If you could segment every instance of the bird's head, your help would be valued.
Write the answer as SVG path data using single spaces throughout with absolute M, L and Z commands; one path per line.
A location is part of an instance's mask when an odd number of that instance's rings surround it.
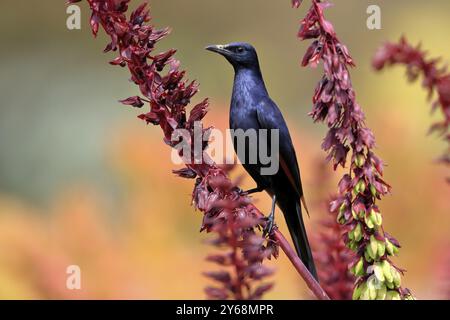
M 258 57 L 255 48 L 251 45 L 247 43 L 242 43 L 232 43 L 225 45 L 213 45 L 206 47 L 206 50 L 214 52 L 219 54 L 225 57 L 236 69 L 247 68 L 259 68 Z

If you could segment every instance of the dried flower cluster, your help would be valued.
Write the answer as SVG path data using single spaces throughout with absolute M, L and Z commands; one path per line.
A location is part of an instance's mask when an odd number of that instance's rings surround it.
M 349 266 L 352 273 L 357 277 L 353 293 L 353 299 L 402 299 L 411 297 L 409 290 L 401 288 L 401 276 L 403 272 L 392 263 L 391 257 L 398 253 L 400 246 L 397 240 L 384 232 L 382 225 L 382 217 L 376 201 L 390 192 L 390 187 L 383 179 L 383 161 L 374 153 L 375 139 L 373 133 L 365 124 L 363 111 L 356 101 L 348 68 L 355 65 L 345 45 L 340 42 L 332 24 L 324 18 L 324 11 L 330 4 L 316 0 L 312 0 L 312 4 L 301 24 L 298 36 L 301 40 L 314 39 L 302 61 L 302 66 L 317 66 L 322 60 L 324 69 L 324 74 L 315 91 L 311 115 L 315 122 L 323 122 L 328 125 L 329 131 L 321 147 L 329 153 L 327 159 L 333 162 L 335 171 L 338 166 L 345 168 L 349 152 L 351 159 L 349 170 L 341 179 L 338 186 L 339 196 L 330 204 L 330 211 L 335 212 L 337 220 L 344 230 L 343 238 L 346 245 L 357 254 Z M 293 0 L 293 6 L 298 7 L 302 1 Z
M 408 79 L 412 82 L 418 79 L 421 74 L 423 78 L 422 85 L 428 92 L 430 100 L 435 92 L 437 97 L 432 104 L 432 111 L 435 111 L 439 106 L 444 116 L 444 120 L 431 125 L 430 132 L 438 132 L 449 145 L 446 152 L 439 160 L 450 166 L 450 74 L 445 67 L 438 67 L 439 59 L 428 59 L 426 52 L 421 49 L 420 45 L 415 47 L 409 44 L 405 37 L 402 37 L 398 43 L 386 43 L 379 48 L 373 59 L 373 66 L 376 70 L 380 70 L 387 66 L 391 66 L 395 64 L 402 64 L 406 66 Z M 448 180 L 450 184 L 450 178 Z
M 183 178 L 196 179 L 193 195 L 193 203 L 204 215 L 202 229 L 217 234 L 213 244 L 224 249 L 225 253 L 209 256 L 208 260 L 228 269 L 204 274 L 217 282 L 218 286 L 206 288 L 206 292 L 209 298 L 259 299 L 273 285 L 260 282 L 271 274 L 271 270 L 261 264 L 262 260 L 278 256 L 278 244 L 285 252 L 307 284 L 319 299 L 329 298 L 314 280 L 281 233 L 277 229 L 267 238 L 263 238 L 260 231 L 265 224 L 262 213 L 255 208 L 247 197 L 229 180 L 226 169 L 204 162 L 200 164 L 190 161 L 185 168 L 173 172 Z M 201 121 L 206 114 L 208 106 L 207 99 L 192 108 L 188 116 L 186 108 L 198 90 L 197 83 L 185 81 L 185 71 L 181 71 L 179 61 L 174 58 L 176 49 L 153 55 L 155 44 L 169 34 L 169 29 L 156 29 L 146 23 L 151 19 L 146 4 L 141 5 L 127 18 L 126 14 L 130 0 L 87 0 L 92 12 L 90 22 L 93 34 L 97 35 L 100 25 L 110 37 L 111 41 L 104 50 L 118 52 L 118 56 L 110 64 L 128 68 L 131 74 L 131 81 L 138 85 L 142 96 L 136 96 L 121 100 L 123 104 L 138 108 L 148 104 L 150 111 L 142 114 L 138 117 L 148 123 L 159 125 L 163 131 L 165 143 L 173 148 L 172 133 L 177 129 L 188 130 L 193 145 L 194 122 Z M 69 0 L 69 3 L 76 3 L 82 0 Z M 180 150 L 180 157 L 187 158 Z M 190 154 L 191 158 L 197 159 L 195 154 Z M 205 142 L 203 148 L 208 147 Z

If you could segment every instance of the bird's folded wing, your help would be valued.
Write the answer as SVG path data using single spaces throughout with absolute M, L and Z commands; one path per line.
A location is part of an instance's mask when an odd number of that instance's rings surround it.
M 279 129 L 279 155 L 280 167 L 283 174 L 285 174 L 293 189 L 297 193 L 307 212 L 308 210 L 304 197 L 302 187 L 299 169 L 295 151 L 288 129 L 280 110 L 276 104 L 271 99 L 265 99 L 259 103 L 257 110 L 257 117 L 261 128 L 268 129 Z

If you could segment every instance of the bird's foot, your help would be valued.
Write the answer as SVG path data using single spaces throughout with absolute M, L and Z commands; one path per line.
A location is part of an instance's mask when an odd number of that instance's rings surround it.
M 274 215 L 270 214 L 266 219 L 266 223 L 263 230 L 263 237 L 265 237 L 269 235 L 273 232 L 275 228 Z
M 235 189 L 238 195 L 241 196 L 245 196 L 249 195 L 248 191 L 246 191 L 238 187 L 235 187 Z

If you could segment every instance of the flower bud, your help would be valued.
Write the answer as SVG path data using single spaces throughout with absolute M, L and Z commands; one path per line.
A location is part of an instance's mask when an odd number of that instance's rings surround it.
M 375 197 L 377 196 L 377 191 L 374 185 L 372 184 L 370 184 L 370 188 L 369 186 L 372 196 Z
M 386 299 L 389 300 L 401 300 L 400 295 L 397 291 L 389 290 L 386 295 Z
M 363 276 L 365 274 L 364 267 L 363 258 L 360 258 L 360 259 L 356 265 L 355 266 L 355 273 L 354 271 L 355 276 Z
M 377 288 L 377 298 L 375 299 L 380 300 L 385 300 L 387 292 L 387 290 L 386 285 L 382 284 L 378 290 Z
M 354 229 L 352 229 L 352 230 L 348 232 L 348 237 L 350 240 L 354 240 Z
M 371 234 L 370 239 L 370 247 L 372 252 L 374 253 L 375 257 L 373 259 L 375 260 L 377 255 L 378 247 L 378 242 L 373 234 L 372 236 Z
M 399 250 L 399 248 L 394 245 L 393 246 L 393 254 L 396 255 L 398 254 Z
M 377 289 L 375 283 L 375 279 L 372 275 L 367 281 L 367 286 L 369 290 L 369 296 L 370 300 L 375 300 L 377 296 Z
M 370 213 L 370 219 L 373 223 L 373 224 L 377 226 L 381 226 L 382 224 L 382 218 L 381 214 L 377 212 L 373 209 L 372 209 Z
M 355 161 L 354 162 L 357 167 L 360 168 L 364 165 L 365 161 L 365 159 L 364 155 L 360 154 L 359 154 L 355 157 Z
M 393 283 L 393 276 L 391 272 L 392 267 L 391 267 L 390 263 L 386 260 L 383 260 L 382 264 L 381 262 L 381 267 L 382 267 L 385 278 L 388 283 Z M 387 284 L 388 286 L 390 285 L 388 284 Z
M 361 225 L 362 224 L 358 223 L 357 224 L 354 230 L 353 229 L 354 233 L 354 239 L 357 243 L 358 242 L 362 239 L 363 234 L 362 236 L 362 230 Z
M 374 227 L 374 225 L 371 219 L 366 216 L 364 216 L 364 220 L 366 224 L 369 229 L 373 229 Z
M 378 248 L 377 252 L 379 257 L 381 257 L 385 255 L 385 251 L 386 247 L 384 242 L 380 241 L 378 241 Z
M 392 243 L 388 240 L 386 238 L 386 250 L 388 254 L 392 256 L 393 254 L 394 256 L 394 247 Z
M 364 282 L 361 286 L 361 291 L 360 298 L 358 299 L 363 300 L 370 300 L 369 289 L 366 282 Z
M 382 267 L 378 263 L 374 265 L 374 272 L 375 276 L 380 282 L 384 282 L 385 280 L 384 273 Z
M 363 286 L 365 285 L 363 284 L 360 285 L 355 287 L 353 291 L 352 300 L 358 300 L 360 298 Z
M 337 216 L 336 220 L 338 224 L 344 224 L 345 222 L 345 217 L 344 217 L 342 212 L 340 211 Z
M 385 282 L 386 285 L 388 289 L 395 289 L 394 283 L 392 282 Z
M 393 282 L 395 287 L 398 288 L 400 287 L 401 283 L 401 276 L 399 272 L 394 268 L 392 266 L 391 272 L 393 276 Z
M 359 186 L 359 191 L 360 193 L 364 193 L 366 189 L 366 184 L 364 180 L 361 180 L 357 183 L 361 186 Z
M 358 244 L 356 242 L 352 241 L 350 242 L 349 243 L 347 247 L 351 250 L 354 251 L 356 251 L 358 247 Z
M 376 253 L 374 253 L 370 244 L 368 245 L 366 245 L 366 247 L 365 251 L 369 257 L 373 260 L 377 259 L 376 258 Z

